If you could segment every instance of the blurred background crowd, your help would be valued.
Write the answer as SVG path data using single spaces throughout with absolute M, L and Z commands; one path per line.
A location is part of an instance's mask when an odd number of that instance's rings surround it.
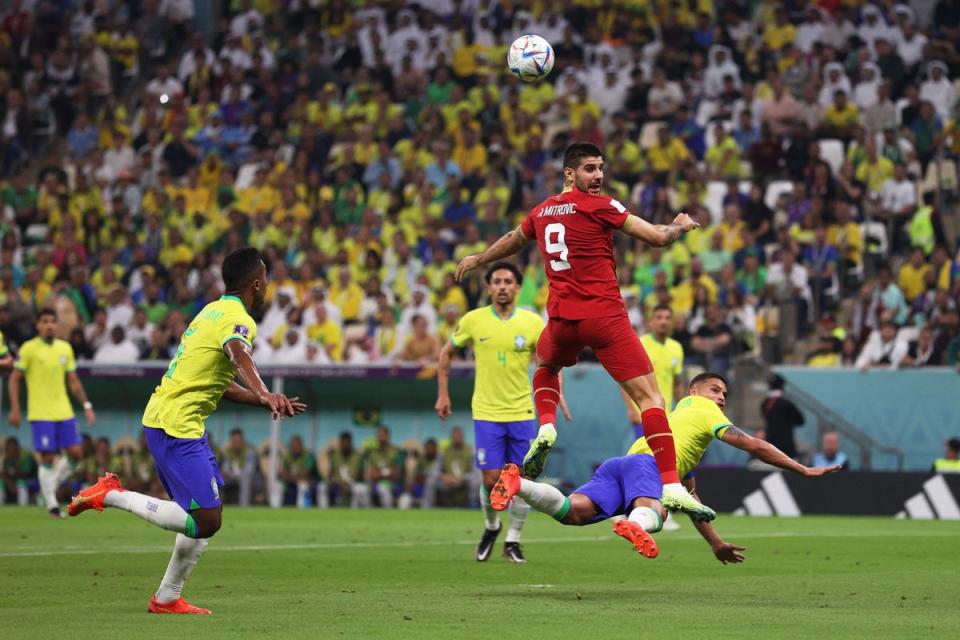
M 481 279 L 454 282 L 455 263 L 516 225 L 530 208 L 561 189 L 560 156 L 569 141 L 590 140 L 605 150 L 605 189 L 640 217 L 663 223 L 685 209 L 703 225 L 666 250 L 652 249 L 616 239 L 622 291 L 638 333 L 646 310 L 670 304 L 688 364 L 726 371 L 738 354 L 753 354 L 766 362 L 850 367 L 957 365 L 960 348 L 957 160 L 960 156 L 960 2 L 714 2 L 709 0 L 401 1 L 233 0 L 201 4 L 188 0 L 7 0 L 0 11 L 0 327 L 12 349 L 33 335 L 36 310 L 53 306 L 78 357 L 108 364 L 168 359 L 193 315 L 221 293 L 218 269 L 225 253 L 248 244 L 262 250 L 272 279 L 256 345 L 261 364 L 432 362 L 463 312 L 485 302 Z M 557 65 L 545 81 L 524 85 L 508 73 L 503 60 L 513 37 L 538 33 L 553 43 Z M 542 312 L 548 292 L 540 259 L 534 250 L 521 257 L 525 277 L 518 304 Z

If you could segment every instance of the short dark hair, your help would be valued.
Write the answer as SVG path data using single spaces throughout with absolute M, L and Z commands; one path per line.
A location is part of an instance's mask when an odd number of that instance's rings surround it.
M 262 261 L 259 251 L 251 246 L 233 252 L 225 258 L 222 267 L 222 275 L 226 291 L 236 291 L 251 281 L 255 276 Z
M 487 271 L 484 277 L 485 282 L 489 285 L 492 279 L 493 273 L 499 270 L 507 270 L 511 272 L 515 278 L 518 284 L 522 284 L 523 280 L 523 275 L 519 268 L 511 262 L 501 261 L 493 264 Z
M 696 375 L 690 382 L 690 388 L 708 380 L 715 379 L 721 381 L 724 385 L 730 387 L 725 377 L 718 373 L 709 371 Z
M 960 453 L 960 437 L 954 437 L 947 440 L 946 444 L 951 450 L 955 452 Z
M 658 304 L 652 309 L 652 313 L 656 313 L 658 311 L 666 311 L 673 315 L 673 309 L 670 305 L 666 304 Z
M 564 152 L 563 163 L 564 168 L 577 169 L 584 158 L 591 157 L 601 157 L 602 153 L 598 146 L 592 143 L 586 142 L 576 142 L 569 145 Z
M 46 307 L 39 312 L 37 317 L 37 321 L 41 320 L 44 316 L 48 316 L 52 317 L 55 322 L 58 318 L 58 315 L 55 309 Z

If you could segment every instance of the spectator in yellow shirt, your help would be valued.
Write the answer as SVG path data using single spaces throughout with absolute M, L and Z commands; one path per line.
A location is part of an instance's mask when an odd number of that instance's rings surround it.
M 339 324 L 329 317 L 326 306 L 322 302 L 315 305 L 314 309 L 316 318 L 315 323 L 307 327 L 307 335 L 308 339 L 321 345 L 333 362 L 341 362 L 343 357 L 343 333 Z
M 762 38 L 767 47 L 773 51 L 777 52 L 793 44 L 796 34 L 796 28 L 791 24 L 785 7 L 779 5 L 775 11 L 773 24 L 767 24 L 763 31 Z
M 848 267 L 859 267 L 862 261 L 863 245 L 863 239 L 859 225 L 853 222 L 849 204 L 842 201 L 837 201 L 834 206 L 835 223 L 828 228 L 827 235 L 827 243 L 837 248 L 841 258 Z
M 343 322 L 353 322 L 359 318 L 360 310 L 364 295 L 361 287 L 353 281 L 349 267 L 340 267 L 337 276 L 329 291 L 329 299 L 341 310 Z
M 927 272 L 931 269 L 926 262 L 924 253 L 921 248 L 917 247 L 912 250 L 909 261 L 902 266 L 898 275 L 897 284 L 903 292 L 904 296 L 908 302 L 912 302 L 915 298 L 926 290 L 925 280 Z
M 865 146 L 866 158 L 855 171 L 855 178 L 866 184 L 869 191 L 879 193 L 885 181 L 894 175 L 894 165 L 889 159 L 878 154 L 875 142 L 871 137 L 867 142 Z
M 726 130 L 722 123 L 717 123 L 714 128 L 715 136 L 715 141 L 707 150 L 705 158 L 709 171 L 714 180 L 720 180 L 732 177 L 740 177 L 741 173 L 740 163 L 741 161 L 739 147 L 735 139 Z
M 661 181 L 666 179 L 666 175 L 679 169 L 681 165 L 691 159 L 690 153 L 685 144 L 672 134 L 668 126 L 664 125 L 657 131 L 657 141 L 648 151 L 648 161 L 652 169 Z
M 842 89 L 837 89 L 834 93 L 833 101 L 825 110 L 823 119 L 822 132 L 826 135 L 848 140 L 852 137 L 854 127 L 859 124 L 859 111 L 855 104 L 849 100 L 846 92 Z

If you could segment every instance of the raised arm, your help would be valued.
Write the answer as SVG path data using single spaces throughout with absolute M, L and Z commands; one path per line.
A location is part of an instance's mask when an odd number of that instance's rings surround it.
M 632 214 L 628 216 L 622 228 L 623 232 L 630 236 L 641 240 L 652 246 L 659 247 L 665 247 L 677 241 L 683 233 L 700 226 L 698 222 L 694 221 L 687 213 L 679 213 L 669 225 L 652 224 Z
M 234 339 L 225 343 L 223 347 L 235 369 L 237 376 L 242 384 L 252 395 L 240 394 L 243 400 L 257 399 L 254 405 L 268 407 L 275 418 L 282 416 L 292 416 L 297 414 L 290 400 L 283 395 L 269 392 L 262 379 L 252 358 L 252 350 L 244 341 Z M 225 395 L 229 399 L 228 393 L 236 397 L 235 392 L 228 391 Z
M 762 461 L 779 468 L 797 473 L 806 477 L 817 477 L 840 470 L 843 466 L 837 465 L 826 467 L 807 467 L 797 462 L 773 445 L 763 440 L 748 435 L 734 426 L 729 426 L 721 437 L 722 441 L 746 452 Z
M 519 226 L 513 230 L 506 233 L 482 253 L 467 256 L 458 265 L 456 276 L 458 282 L 463 280 L 464 276 L 472 270 L 485 264 L 497 261 L 516 254 L 532 240 L 525 237 Z

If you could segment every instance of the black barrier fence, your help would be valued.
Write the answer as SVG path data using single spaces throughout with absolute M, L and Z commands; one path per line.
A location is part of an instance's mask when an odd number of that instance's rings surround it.
M 894 516 L 921 519 L 939 519 L 960 520 L 960 474 L 842 472 L 818 478 L 804 478 L 794 474 L 771 471 L 752 471 L 736 469 L 701 469 L 696 472 L 698 493 L 705 503 L 721 512 L 762 516 L 766 515 L 793 516 L 805 514 Z

